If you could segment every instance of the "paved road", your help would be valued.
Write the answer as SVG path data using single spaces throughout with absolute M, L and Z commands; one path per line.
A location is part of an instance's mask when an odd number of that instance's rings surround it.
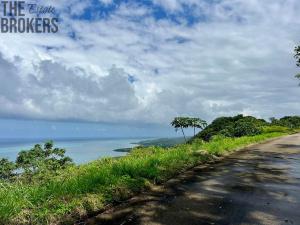
M 165 186 L 156 188 L 149 193 L 138 196 L 126 203 L 88 220 L 85 224 L 124 224 L 171 225 L 233 225 L 237 224 L 250 225 L 284 225 L 289 224 L 300 225 L 300 133 L 278 139 L 262 144 L 252 146 L 231 155 L 224 160 L 212 165 L 200 166 L 168 182 Z

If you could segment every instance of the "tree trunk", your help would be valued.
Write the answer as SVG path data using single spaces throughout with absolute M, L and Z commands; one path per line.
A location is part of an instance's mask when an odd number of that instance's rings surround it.
M 181 130 L 183 134 L 185 141 L 186 143 L 187 141 L 185 135 L 185 134 L 182 127 L 181 126 Z
M 195 136 L 195 125 L 194 127 L 194 138 Z

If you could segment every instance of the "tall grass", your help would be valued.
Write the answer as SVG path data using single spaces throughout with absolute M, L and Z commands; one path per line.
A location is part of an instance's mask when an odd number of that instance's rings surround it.
M 12 183 L 2 182 L 0 185 L 0 224 L 50 224 L 63 222 L 65 224 L 71 223 L 85 215 L 99 211 L 108 203 L 117 202 L 124 200 L 153 184 L 162 182 L 181 172 L 191 167 L 206 161 L 213 155 L 221 155 L 252 143 L 256 143 L 273 137 L 277 137 L 286 134 L 286 132 L 273 132 L 250 137 L 232 138 L 217 137 L 207 143 L 197 140 L 190 144 L 184 144 L 165 149 L 158 147 L 137 148 L 127 156 L 118 159 L 112 158 L 108 158 L 94 161 L 85 165 L 69 168 L 63 171 L 57 176 L 41 181 L 37 180 L 30 184 L 18 181 Z M 198 150 L 204 150 L 208 154 L 197 154 Z

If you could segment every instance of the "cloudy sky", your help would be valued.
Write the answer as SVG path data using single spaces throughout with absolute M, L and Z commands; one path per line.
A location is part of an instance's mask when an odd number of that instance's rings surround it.
M 293 57 L 293 48 L 300 43 L 300 0 L 139 0 L 42 0 L 38 4 L 55 6 L 60 18 L 59 32 L 55 34 L 0 34 L 0 133 L 1 137 L 14 136 L 42 135 L 97 136 L 148 136 L 173 135 L 174 131 L 167 126 L 173 117 L 183 115 L 200 117 L 209 121 L 216 117 L 241 113 L 266 118 L 300 114 L 300 89 L 293 75 L 298 72 Z

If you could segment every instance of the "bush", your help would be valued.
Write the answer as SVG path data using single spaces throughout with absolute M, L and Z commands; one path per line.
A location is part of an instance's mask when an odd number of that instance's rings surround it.
M 233 135 L 234 137 L 251 136 L 252 136 L 263 133 L 262 132 L 261 129 L 256 125 L 255 124 L 250 122 L 242 121 L 243 122 L 239 122 L 235 123 L 233 131 Z
M 15 171 L 16 167 L 14 163 L 9 161 L 9 160 L 5 158 L 1 158 L 3 159 L 0 159 L 0 179 L 7 179 L 11 178 L 14 174 L 14 169 Z
M 228 126 L 224 129 L 219 132 L 219 134 L 224 136 L 225 137 L 234 137 L 234 126 L 232 125 L 233 126 Z

